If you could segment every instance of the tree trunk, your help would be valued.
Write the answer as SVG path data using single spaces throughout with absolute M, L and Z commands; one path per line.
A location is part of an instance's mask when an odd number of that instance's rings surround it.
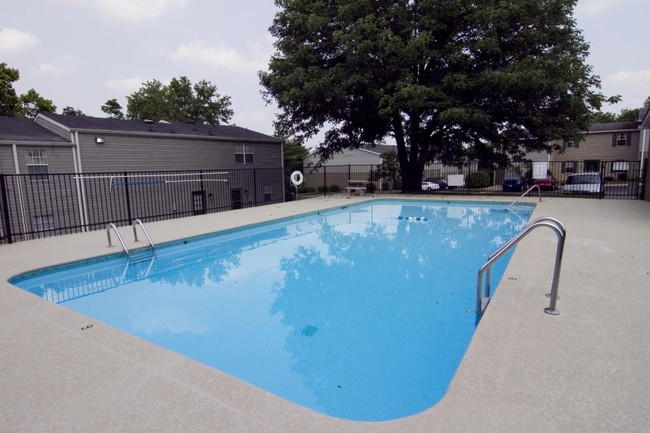
M 423 172 L 418 161 L 407 160 L 409 161 L 405 164 L 400 165 L 402 181 L 402 192 L 406 193 L 410 193 L 421 192 L 421 187 Z

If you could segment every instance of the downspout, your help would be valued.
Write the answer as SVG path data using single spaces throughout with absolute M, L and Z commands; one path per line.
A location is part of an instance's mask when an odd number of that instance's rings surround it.
M 71 150 L 72 152 L 74 171 L 75 175 L 74 178 L 75 182 L 75 186 L 77 197 L 78 214 L 80 218 L 79 222 L 80 222 L 83 231 L 85 226 L 84 221 L 84 213 L 83 208 L 82 191 L 83 179 L 80 178 L 81 174 L 79 171 L 77 157 L 77 150 L 74 146 Z
M 13 157 L 14 161 L 14 166 L 15 174 L 18 175 L 16 184 L 17 186 L 18 199 L 20 207 L 21 218 L 22 228 L 22 233 L 23 241 L 25 238 L 25 234 L 27 230 L 26 225 L 26 218 L 22 193 L 21 179 L 20 172 L 20 165 L 19 167 L 17 148 L 16 144 L 12 144 Z
M 73 133 L 73 140 L 76 150 L 73 154 L 75 169 L 77 176 L 77 183 L 80 190 L 80 197 L 81 201 L 79 210 L 80 214 L 80 218 L 82 223 L 83 231 L 88 231 L 89 223 L 87 215 L 87 205 L 85 189 L 85 184 L 83 178 L 83 170 L 78 130 Z

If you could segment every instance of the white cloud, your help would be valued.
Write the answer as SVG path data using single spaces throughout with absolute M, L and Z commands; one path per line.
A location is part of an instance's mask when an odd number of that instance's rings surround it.
M 115 20 L 131 24 L 136 24 L 151 20 L 155 20 L 166 14 L 179 10 L 185 9 L 189 0 L 59 0 L 59 1 L 76 6 L 88 7 L 95 10 L 99 15 L 108 20 Z
M 12 28 L 7 28 L 3 29 L 0 29 L 0 53 L 4 54 L 8 53 L 19 52 L 38 44 L 39 40 L 32 34 Z
M 240 112 L 235 109 L 235 113 L 230 123 L 231 124 L 240 126 L 271 135 L 273 134 L 273 122 L 275 118 L 273 110 L 263 110 L 244 112 L 245 111 Z
M 579 0 L 576 9 L 576 14 L 593 15 L 597 15 L 601 14 L 609 9 L 619 5 L 620 4 L 625 2 L 627 0 Z
M 139 77 L 129 77 L 131 78 L 112 79 L 105 83 L 106 87 L 121 93 L 122 94 L 129 95 L 138 90 L 142 87 L 142 84 L 149 80 Z
M 645 100 L 650 94 L 650 69 L 645 70 L 633 71 L 619 71 L 602 79 L 602 87 L 607 95 L 613 95 L 620 94 L 622 97 L 622 101 L 614 106 L 606 110 L 611 111 L 615 111 L 624 108 L 637 108 L 642 106 Z
M 61 77 L 71 75 L 83 62 L 82 60 L 74 56 L 67 55 L 53 62 L 45 63 L 40 65 L 33 75 L 40 78 L 47 77 Z
M 211 69 L 225 69 L 244 73 L 251 72 L 256 73 L 258 70 L 266 68 L 268 57 L 263 55 L 264 51 L 262 45 L 258 44 L 249 43 L 248 47 L 251 52 L 250 56 L 245 55 L 236 49 L 224 45 L 210 46 L 203 41 L 197 40 L 186 44 L 181 44 L 170 54 L 170 58 L 177 62 L 183 62 Z

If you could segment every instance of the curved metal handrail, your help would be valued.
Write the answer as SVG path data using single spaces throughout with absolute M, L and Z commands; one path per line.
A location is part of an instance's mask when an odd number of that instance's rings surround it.
M 489 302 L 490 295 L 491 265 L 507 252 L 529 233 L 537 227 L 548 227 L 554 230 L 558 238 L 553 278 L 550 295 L 550 305 L 544 311 L 549 314 L 555 315 L 559 314 L 556 305 L 558 294 L 559 280 L 564 246 L 566 235 L 566 231 L 561 222 L 556 219 L 549 217 L 540 217 L 529 224 L 514 237 L 503 245 L 488 258 L 486 262 L 480 269 L 478 273 L 476 314 L 482 315 Z M 483 277 L 484 273 L 486 281 L 485 291 L 483 291 Z
M 137 230 L 136 229 L 138 225 L 140 226 L 152 249 L 153 250 L 155 250 L 155 246 L 144 225 L 140 219 L 135 219 L 133 222 L 132 226 L 134 235 L 134 238 L 135 242 L 138 242 Z
M 537 188 L 539 196 L 539 202 L 543 201 L 542 200 L 541 191 L 541 187 L 540 189 L 539 185 L 536 184 L 531 187 L 518 198 L 514 201 L 508 206 L 507 205 L 506 210 L 510 210 L 510 208 L 524 197 L 530 192 L 534 189 Z
M 129 251 L 124 242 L 117 228 L 114 223 L 109 223 L 106 228 L 107 237 L 108 241 L 108 246 L 106 247 L 113 247 L 111 239 L 111 229 L 113 229 L 123 249 L 127 256 L 128 258 L 129 254 Z

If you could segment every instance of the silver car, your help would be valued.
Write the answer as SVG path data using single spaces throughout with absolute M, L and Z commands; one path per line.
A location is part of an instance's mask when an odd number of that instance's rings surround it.
M 582 194 L 603 197 L 604 195 L 604 185 L 600 173 L 596 172 L 587 172 L 583 173 L 578 173 L 569 175 L 561 191 L 566 194 Z

